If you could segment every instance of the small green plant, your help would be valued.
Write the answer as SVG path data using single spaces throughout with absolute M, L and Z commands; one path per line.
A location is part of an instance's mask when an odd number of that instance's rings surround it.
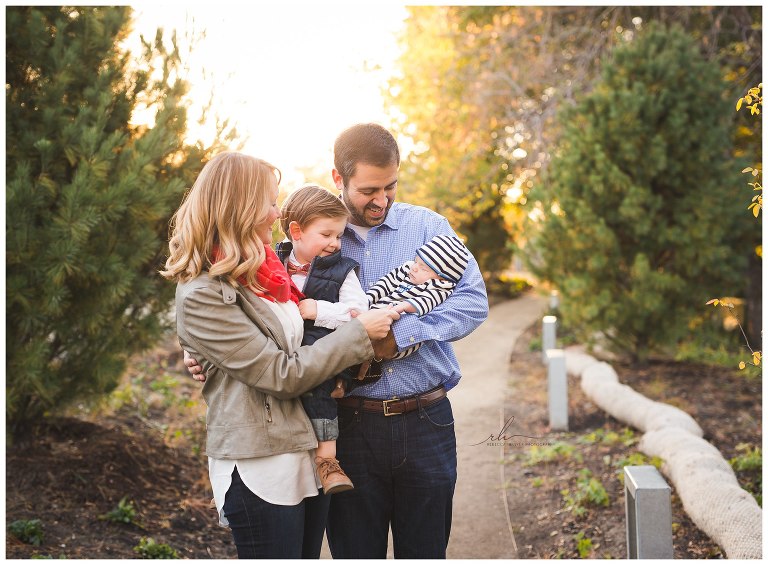
M 43 554 L 35 554 L 30 557 L 32 559 L 55 559 L 53 556 L 49 554 L 41 555 Z M 66 555 L 62 553 L 56 559 L 68 559 Z
M 572 496 L 569 489 L 562 489 L 561 493 L 567 509 L 576 517 L 582 517 L 587 511 L 586 507 L 584 507 L 576 497 Z
M 153 538 L 148 538 L 142 537 L 138 545 L 133 548 L 134 552 L 138 554 L 140 558 L 147 559 L 178 559 L 179 557 L 177 552 L 167 544 L 159 544 L 155 542 Z
M 585 537 L 585 531 L 582 530 L 572 537 L 577 544 L 577 549 L 579 553 L 580 558 L 585 559 L 589 558 L 592 554 L 593 550 L 593 546 L 592 539 L 588 537 Z
M 118 387 L 112 392 L 108 398 L 107 402 L 114 410 L 129 409 L 134 409 L 139 416 L 146 417 L 149 412 L 148 394 L 146 393 L 144 375 L 140 373 L 129 381 Z
M 135 373 L 132 377 L 114 390 L 107 399 L 107 405 L 114 410 L 133 409 L 142 417 L 147 417 L 151 406 L 159 398 L 165 408 L 176 407 L 182 409 L 194 408 L 198 403 L 188 396 L 179 392 L 181 384 L 178 378 L 166 371 L 165 362 L 138 362 L 134 369 Z M 157 394 L 150 394 L 150 391 Z
M 621 435 L 620 440 L 624 446 L 629 447 L 635 444 L 639 441 L 634 432 L 631 428 L 624 428 Z
M 543 479 L 540 477 L 535 477 L 531 479 L 531 486 L 538 488 L 542 486 L 543 486 Z
M 127 501 L 127 497 L 123 497 L 114 509 L 98 517 L 101 519 L 110 521 L 114 523 L 123 523 L 128 524 L 135 523 L 136 511 L 132 502 Z
M 532 337 L 529 343 L 528 347 L 529 351 L 540 351 L 542 347 L 542 338 L 540 337 Z
M 637 442 L 634 432 L 631 428 L 624 428 L 621 433 L 610 430 L 607 431 L 602 428 L 597 429 L 580 437 L 576 440 L 580 443 L 592 444 L 599 443 L 606 445 L 612 445 L 620 443 L 626 446 L 630 446 Z
M 736 446 L 736 449 L 744 453 L 730 459 L 729 462 L 734 470 L 740 473 L 739 480 L 743 488 L 752 494 L 755 498 L 758 504 L 762 507 L 762 455 L 761 448 L 749 444 L 741 443 Z
M 174 377 L 168 373 L 164 373 L 159 377 L 151 381 L 149 385 L 150 389 L 161 394 L 163 398 L 164 407 L 169 407 L 176 403 L 184 403 L 186 399 L 180 398 L 176 390 L 179 385 L 179 381 Z
M 11 523 L 9 527 L 10 533 L 23 542 L 35 546 L 40 546 L 44 539 L 44 534 L 42 522 L 38 519 L 34 519 L 30 520 L 17 520 Z
M 544 462 L 544 463 L 558 460 L 574 458 L 580 462 L 583 460 L 582 455 L 577 451 L 575 447 L 561 441 L 557 441 L 550 445 L 544 446 L 530 446 L 527 459 L 523 464 L 526 466 L 532 466 Z
M 762 455 L 760 447 L 750 445 L 750 444 L 741 443 L 736 446 L 737 451 L 742 451 L 744 454 L 736 456 L 729 461 L 734 470 L 741 471 L 762 470 Z
M 604 432 L 603 428 L 599 428 L 587 434 L 581 436 L 576 440 L 580 443 L 587 444 L 593 444 L 601 442 Z
M 613 461 L 613 466 L 617 468 L 617 474 L 620 482 L 624 485 L 624 467 L 631 466 L 652 465 L 660 470 L 663 460 L 655 455 L 649 459 L 643 454 L 639 452 L 634 452 L 629 455 Z
M 577 518 L 582 516 L 587 512 L 586 505 L 599 506 L 608 506 L 610 502 L 607 492 L 600 480 L 594 477 L 589 469 L 581 469 L 573 492 L 569 489 L 565 489 L 560 492 L 563 497 L 567 507 Z

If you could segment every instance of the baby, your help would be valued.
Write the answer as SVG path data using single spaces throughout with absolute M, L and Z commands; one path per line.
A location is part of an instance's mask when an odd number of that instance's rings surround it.
M 455 236 L 439 235 L 417 249 L 415 258 L 392 270 L 377 281 L 367 292 L 370 308 L 383 308 L 392 307 L 401 313 L 408 312 L 423 316 L 449 297 L 466 269 L 470 255 L 465 245 Z M 420 347 L 420 343 L 399 352 L 393 359 L 400 359 L 412 354 Z

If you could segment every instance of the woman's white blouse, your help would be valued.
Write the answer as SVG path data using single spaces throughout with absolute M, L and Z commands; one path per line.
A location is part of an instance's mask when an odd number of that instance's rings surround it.
M 236 466 L 243 482 L 253 493 L 269 503 L 279 505 L 295 505 L 300 503 L 305 497 L 317 495 L 321 484 L 317 476 L 314 463 L 314 450 L 304 452 L 288 453 L 264 457 L 230 460 L 209 458 L 209 475 L 221 526 L 227 526 L 228 522 L 224 516 L 223 509 L 226 494 L 231 484 L 231 475 Z M 303 323 L 296 304 L 291 301 L 280 303 L 264 300 L 271 308 L 283 325 L 291 353 L 300 346 L 303 338 Z

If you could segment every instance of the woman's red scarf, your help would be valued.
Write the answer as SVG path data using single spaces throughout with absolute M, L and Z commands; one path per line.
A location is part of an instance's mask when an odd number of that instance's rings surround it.
M 284 266 L 276 254 L 269 246 L 265 245 L 265 260 L 257 271 L 256 276 L 257 283 L 266 291 L 260 291 L 248 285 L 245 275 L 240 276 L 237 280 L 243 287 L 247 288 L 258 296 L 274 302 L 286 302 L 290 300 L 297 303 L 305 297 L 292 281 Z M 213 247 L 213 263 L 217 262 L 223 258 L 217 245 Z

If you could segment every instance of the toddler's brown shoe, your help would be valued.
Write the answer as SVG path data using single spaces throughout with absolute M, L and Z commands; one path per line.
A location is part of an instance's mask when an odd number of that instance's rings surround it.
M 341 468 L 336 458 L 326 458 L 316 457 L 315 461 L 322 484 L 323 490 L 326 495 L 338 493 L 353 489 L 354 485 Z

